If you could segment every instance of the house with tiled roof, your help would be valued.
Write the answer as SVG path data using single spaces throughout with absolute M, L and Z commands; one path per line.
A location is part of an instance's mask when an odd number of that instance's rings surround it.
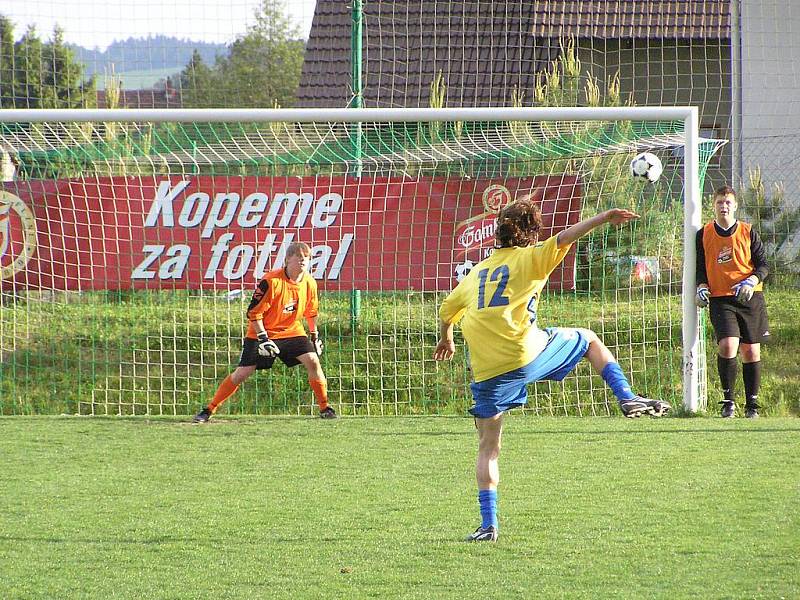
M 139 89 L 126 89 L 120 90 L 120 96 L 118 100 L 118 108 L 130 108 L 134 109 L 147 108 L 181 108 L 181 102 L 180 95 L 174 88 L 160 87 L 161 88 Z M 97 104 L 98 108 L 108 108 L 107 94 L 106 90 L 97 90 Z
M 624 81 L 641 78 L 654 51 L 668 53 L 659 61 L 679 72 L 691 55 L 691 49 L 700 46 L 716 71 L 720 71 L 719 49 L 729 46 L 730 30 L 727 1 L 702 2 L 669 0 L 642 2 L 588 0 L 560 2 L 543 0 L 531 2 L 515 1 L 454 2 L 376 1 L 364 2 L 363 69 L 365 106 L 429 106 L 430 84 L 440 71 L 446 85 L 446 106 L 477 106 L 510 105 L 513 89 L 531 90 L 537 73 L 559 56 L 560 42 L 574 36 L 578 41 L 585 70 L 601 78 L 606 72 L 620 70 Z M 349 4 L 331 0 L 318 0 L 297 98 L 299 107 L 346 106 L 352 96 L 350 50 L 351 12 Z M 652 60 L 647 75 L 654 78 L 653 65 Z M 640 95 L 648 90 L 631 90 Z M 687 81 L 686 91 L 693 89 Z
M 767 134 L 780 148 L 798 143 L 784 130 L 800 131 L 800 110 L 778 120 L 775 116 L 798 104 L 797 75 L 787 88 L 774 71 L 759 62 L 759 56 L 785 56 L 789 67 L 800 62 L 800 46 L 789 44 L 785 35 L 769 36 L 774 19 L 761 13 L 757 4 L 730 0 L 588 0 L 402 1 L 372 0 L 363 2 L 363 105 L 369 107 L 429 107 L 431 83 L 440 72 L 445 86 L 445 107 L 511 105 L 514 92 L 520 89 L 529 103 L 537 74 L 558 58 L 563 40 L 574 38 L 584 74 L 591 73 L 602 84 L 618 72 L 622 94 L 638 105 L 692 105 L 700 107 L 702 134 L 731 141 L 711 164 L 709 185 L 741 180 L 750 165 L 760 164 L 769 181 L 770 161 L 759 141 Z M 345 107 L 352 99 L 350 44 L 352 3 L 335 0 L 318 0 L 308 43 L 297 99 L 297 107 Z M 786 27 L 797 26 L 799 14 Z M 784 11 L 800 11 L 787 5 Z M 776 169 L 774 176 L 785 175 Z

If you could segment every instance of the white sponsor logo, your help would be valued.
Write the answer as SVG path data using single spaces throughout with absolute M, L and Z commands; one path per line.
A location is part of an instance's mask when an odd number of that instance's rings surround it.
M 271 200 L 266 194 L 254 192 L 241 199 L 240 194 L 233 192 L 221 192 L 214 195 L 213 200 L 206 192 L 195 192 L 182 199 L 179 208 L 174 205 L 190 184 L 191 180 L 184 180 L 172 186 L 169 181 L 161 181 L 144 223 L 145 227 L 174 227 L 176 222 L 182 228 L 201 228 L 201 238 L 210 238 L 216 228 L 234 226 L 244 229 L 257 227 L 274 228 L 302 228 L 310 221 L 312 228 L 326 228 L 333 224 L 343 204 L 343 197 L 336 193 L 325 193 L 317 199 L 310 193 L 276 193 Z
M 462 247 L 467 248 L 480 244 L 484 241 L 493 237 L 496 227 L 496 221 L 493 220 L 488 222 L 482 222 L 477 225 L 471 225 L 466 228 L 458 238 L 458 242 Z
M 185 194 L 192 180 L 182 180 L 174 184 L 169 181 L 160 182 L 144 222 L 144 228 L 168 228 L 199 229 L 201 239 L 211 239 L 218 228 L 233 228 L 240 230 L 256 228 L 275 229 L 295 229 L 309 226 L 313 229 L 326 229 L 335 223 L 343 206 L 343 198 L 339 193 L 328 192 L 317 198 L 311 193 L 277 193 L 271 198 L 266 194 L 257 191 L 242 198 L 239 193 L 225 191 L 210 195 L 201 191 Z M 215 280 L 221 269 L 221 276 L 229 280 L 240 279 L 251 272 L 258 279 L 268 270 L 268 262 L 274 269 L 283 264 L 288 246 L 295 240 L 295 232 L 283 234 L 269 233 L 260 245 L 250 243 L 234 245 L 235 233 L 225 232 L 217 238 L 211 248 L 211 254 L 203 270 L 204 280 Z M 142 247 L 144 258 L 134 269 L 131 276 L 132 280 L 179 280 L 186 272 L 193 248 L 186 244 L 147 244 Z M 309 273 L 316 279 L 337 280 L 355 238 L 354 233 L 342 234 L 338 247 L 327 244 L 312 246 Z

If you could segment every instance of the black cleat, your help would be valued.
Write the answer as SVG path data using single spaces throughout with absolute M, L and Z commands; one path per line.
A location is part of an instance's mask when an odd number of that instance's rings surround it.
M 671 409 L 671 405 L 663 401 L 650 399 L 639 396 L 632 398 L 632 399 L 621 401 L 620 406 L 624 416 L 628 418 L 637 418 L 645 414 L 655 417 L 659 417 L 664 415 Z
M 620 408 L 623 414 L 627 418 L 637 418 L 646 413 L 647 409 L 646 405 L 635 398 L 620 402 Z
M 339 418 L 335 411 L 330 405 L 323 410 L 319 413 L 320 418 L 325 419 L 334 419 Z
M 750 419 L 759 418 L 758 407 L 756 404 L 751 406 L 746 406 L 745 417 Z
M 480 527 L 467 537 L 464 541 L 473 542 L 485 541 L 494 542 L 498 540 L 498 531 L 493 525 L 486 528 Z
M 212 414 L 210 410 L 206 407 L 194 416 L 192 420 L 193 423 L 204 423 L 208 422 Z
M 647 405 L 649 414 L 653 417 L 660 417 L 668 413 L 671 409 L 671 405 L 663 401 L 659 400 L 655 400 L 643 398 L 639 398 Z
M 735 402 L 731 401 L 723 401 L 719 403 L 722 405 L 721 412 L 721 418 L 733 418 L 735 415 Z

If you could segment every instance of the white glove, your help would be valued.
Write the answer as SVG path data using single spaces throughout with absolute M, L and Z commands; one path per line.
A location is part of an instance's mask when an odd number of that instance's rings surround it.
M 259 333 L 258 338 L 259 342 L 258 347 L 258 355 L 265 357 L 274 357 L 278 355 L 280 351 L 275 342 L 269 339 L 267 333 Z
M 758 278 L 753 274 L 735 285 L 731 288 L 737 300 L 742 303 L 746 303 L 751 300 L 754 292 L 754 286 L 758 284 Z
M 695 303 L 698 308 L 704 308 L 709 305 L 710 297 L 710 292 L 709 288 L 705 285 L 701 285 L 697 290 L 695 299 Z
M 322 354 L 324 346 L 322 341 L 319 337 L 319 333 L 315 331 L 310 333 L 308 337 L 310 341 L 313 345 L 317 354 L 320 355 Z

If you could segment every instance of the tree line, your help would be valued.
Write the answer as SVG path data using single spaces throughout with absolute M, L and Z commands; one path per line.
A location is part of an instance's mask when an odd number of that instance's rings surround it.
M 176 73 L 189 63 L 194 50 L 197 50 L 206 62 L 213 64 L 217 55 L 227 53 L 227 44 L 180 38 L 158 34 L 142 38 L 129 37 L 123 40 L 115 40 L 103 50 L 97 48 L 91 49 L 78 45 L 70 44 L 78 60 L 85 65 L 87 75 L 97 74 L 101 77 L 106 69 L 113 63 L 116 73 L 151 69 L 163 70 L 171 67 Z
M 198 51 L 194 52 L 191 60 L 180 74 L 176 87 L 180 88 L 183 105 L 187 107 L 259 107 L 266 108 L 275 106 L 290 107 L 294 104 L 296 91 L 299 84 L 305 46 L 297 28 L 283 12 L 280 3 L 275 0 L 264 0 L 257 13 L 255 22 L 246 33 L 231 44 L 227 56 L 217 56 L 215 63 L 211 66 L 204 61 Z
M 73 51 L 64 43 L 63 30 L 57 26 L 50 41 L 42 41 L 33 27 L 29 27 L 17 42 L 14 38 L 14 24 L 6 17 L 0 14 L 0 108 L 90 108 L 96 106 L 96 82 L 94 77 L 85 78 L 83 65 L 76 60 Z
M 181 73 L 168 79 L 167 85 L 180 93 L 180 105 L 193 108 L 293 106 L 300 77 L 305 46 L 298 29 L 284 13 L 279 0 L 263 0 L 255 15 L 255 23 L 227 47 L 227 55 L 218 55 L 211 65 L 197 48 Z M 86 67 L 77 57 L 74 49 L 64 42 L 64 31 L 57 25 L 50 40 L 42 40 L 34 28 L 30 26 L 19 40 L 15 40 L 14 25 L 10 19 L 0 14 L 0 108 L 92 108 L 97 106 L 96 75 L 88 75 Z

